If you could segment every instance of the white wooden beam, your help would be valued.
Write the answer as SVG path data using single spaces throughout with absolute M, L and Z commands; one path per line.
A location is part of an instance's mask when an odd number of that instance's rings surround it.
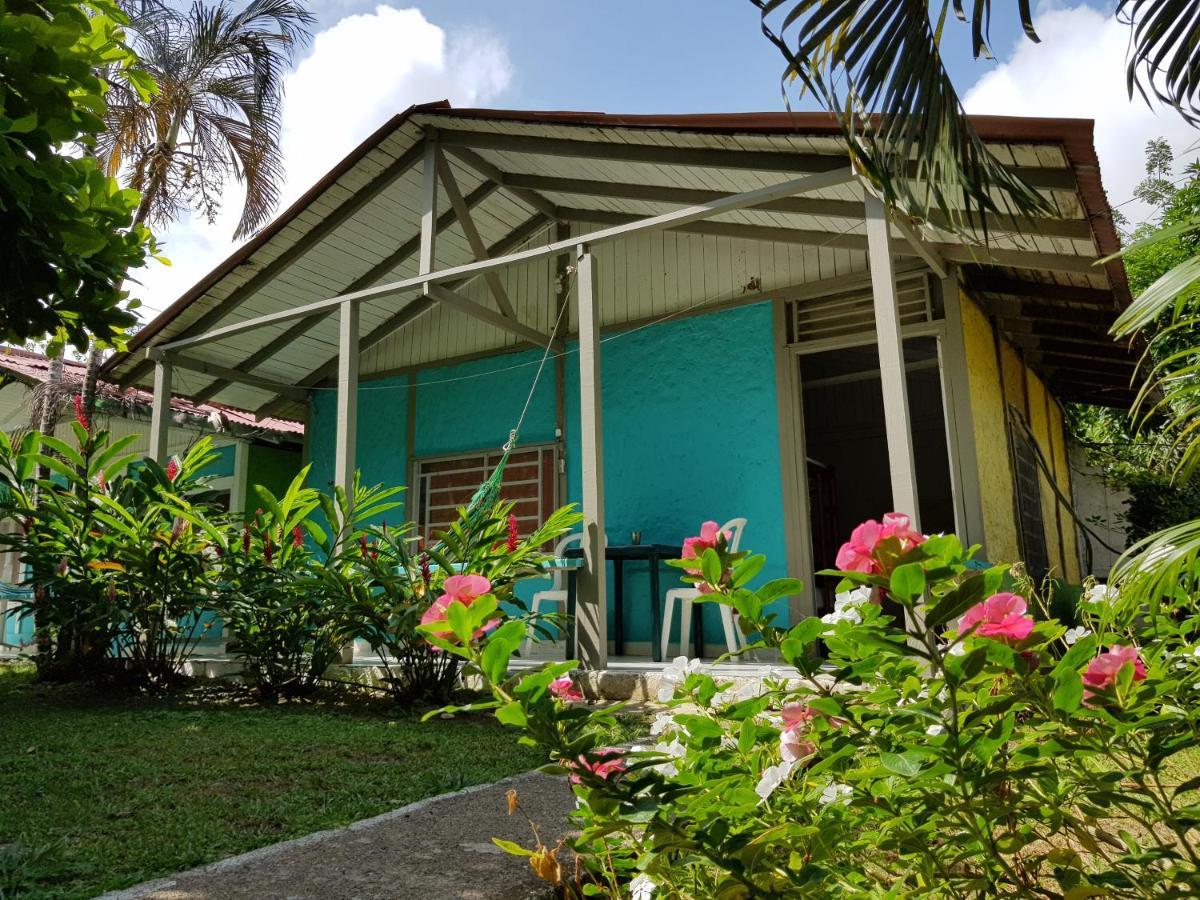
M 474 223 L 470 211 L 465 202 L 451 168 L 444 155 L 437 152 L 437 167 L 441 182 L 464 234 L 467 239 L 476 260 L 488 260 L 487 248 Z M 516 313 L 497 270 L 488 270 L 482 274 L 500 311 L 508 318 L 515 319 Z
M 941 279 L 945 279 L 947 275 L 947 267 L 946 263 L 937 252 L 927 244 L 907 217 L 897 212 L 893 217 L 893 223 L 917 256 L 924 260 L 933 272 Z
M 558 220 L 560 216 L 555 204 L 536 191 L 517 186 L 509 182 L 507 174 L 474 152 L 464 147 L 448 147 L 447 150 L 458 159 L 492 182 L 504 188 L 506 192 L 544 214 L 552 220 Z
M 168 439 L 171 416 L 171 397 L 172 367 L 170 359 L 165 353 L 152 349 L 147 352 L 147 357 L 152 360 L 154 367 L 154 383 L 148 455 L 157 462 L 165 464 L 168 452 Z
M 438 192 L 437 162 L 439 154 L 438 133 L 431 129 L 426 133 L 424 147 L 422 201 L 422 212 L 420 220 L 420 237 L 418 261 L 418 270 L 420 274 L 430 273 L 434 269 L 436 252 Z
M 915 461 L 905 373 L 904 354 L 887 211 L 883 203 L 868 190 L 864 190 L 867 231 L 869 245 L 868 254 L 875 314 L 877 344 L 880 366 L 893 510 L 911 515 L 914 526 L 919 529 L 919 510 Z
M 579 330 L 579 355 L 581 418 L 581 454 L 584 568 L 579 575 L 579 593 L 576 610 L 577 643 L 581 661 L 585 667 L 596 670 L 607 667 L 607 568 L 605 558 L 604 462 L 601 396 L 600 333 L 600 317 L 595 295 L 593 257 L 583 244 L 578 246 L 576 275 Z
M 176 355 L 172 358 L 173 365 L 177 368 L 218 377 L 225 380 L 263 389 L 299 401 L 306 399 L 308 393 L 304 389 L 288 385 L 283 385 L 272 379 L 257 376 L 213 363 Z M 197 397 L 197 402 L 202 402 Z
M 557 255 L 578 243 L 590 246 L 626 238 L 633 235 L 671 229 L 727 212 L 757 205 L 770 200 L 801 193 L 826 189 L 851 181 L 855 177 L 849 168 L 802 177 L 624 224 L 600 229 L 564 242 L 559 241 L 485 260 L 452 267 L 306 304 L 215 329 L 207 333 L 162 344 L 163 349 L 175 350 L 217 340 L 267 325 L 306 317 L 316 312 L 338 306 L 343 302 L 361 302 L 398 294 L 416 292 L 429 293 L 426 285 L 460 279 L 519 263 Z
M 354 498 L 354 478 L 356 466 L 356 447 L 359 359 L 358 337 L 359 333 L 359 306 L 348 302 L 341 306 L 339 330 L 336 436 L 334 484 L 345 491 L 348 503 L 352 505 Z
M 438 302 L 530 341 L 540 348 L 552 343 L 556 349 L 563 349 L 562 340 L 533 329 L 516 320 L 473 301 L 447 288 L 437 284 L 430 284 L 428 295 Z

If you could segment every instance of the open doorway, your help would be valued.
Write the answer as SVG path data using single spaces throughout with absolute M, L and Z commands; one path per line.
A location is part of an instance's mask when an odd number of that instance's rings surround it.
M 811 535 L 814 570 L 833 567 L 835 550 L 855 526 L 868 519 L 877 519 L 893 507 L 888 463 L 882 389 L 877 350 L 873 343 L 861 346 L 804 354 L 799 357 L 809 494 L 810 523 L 805 533 Z M 955 530 L 955 507 L 950 470 L 937 337 L 908 337 L 904 342 L 908 396 L 916 464 L 920 525 L 925 533 L 947 532 Z M 831 611 L 833 604 L 833 578 L 815 579 L 817 614 Z

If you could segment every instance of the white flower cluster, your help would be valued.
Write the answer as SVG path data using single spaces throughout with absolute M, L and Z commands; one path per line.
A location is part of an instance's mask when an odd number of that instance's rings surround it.
M 650 732 L 652 736 L 668 735 L 678 730 L 682 730 L 680 725 L 676 722 L 674 717 L 671 713 L 665 712 L 657 714 L 651 725 Z
M 1086 603 L 1100 606 L 1107 605 L 1114 603 L 1119 599 L 1119 590 L 1114 586 L 1098 583 L 1089 588 L 1083 598 Z
M 677 687 L 683 683 L 689 675 L 700 671 L 702 664 L 700 659 L 690 660 L 685 656 L 678 656 L 660 673 L 657 698 L 661 702 L 668 702 L 674 698 Z
M 821 617 L 821 621 L 827 624 L 836 624 L 840 622 L 860 623 L 862 619 L 860 607 L 871 601 L 871 589 L 865 585 L 848 592 L 838 593 L 835 598 L 834 611 Z
M 715 694 L 710 702 L 712 707 L 721 707 L 757 697 L 761 691 L 761 683 L 754 680 L 750 680 L 738 685 L 734 683 Z
M 760 802 L 765 802 L 768 798 L 790 775 L 796 763 L 784 761 L 777 765 L 770 766 L 765 769 L 755 789 L 756 794 L 760 797 Z
M 853 789 L 848 785 L 830 781 L 823 790 L 817 801 L 822 805 L 827 805 L 838 803 L 845 805 L 849 805 L 851 801 Z
M 672 760 L 683 759 L 687 754 L 687 748 L 676 738 L 667 743 L 662 741 L 654 746 L 654 751 L 669 756 Z M 667 777 L 673 777 L 678 775 L 678 769 L 674 761 L 670 761 L 653 766 L 654 770 Z
M 652 900 L 657 884 L 644 873 L 641 873 L 628 884 L 632 900 Z
M 1063 636 L 1064 641 L 1068 646 L 1072 645 L 1084 637 L 1092 633 L 1090 630 L 1081 626 L 1077 626 L 1067 630 Z

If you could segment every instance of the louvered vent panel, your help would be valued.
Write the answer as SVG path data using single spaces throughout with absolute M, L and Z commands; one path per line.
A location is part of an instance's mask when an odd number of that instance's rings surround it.
M 791 343 L 797 343 L 873 332 L 875 327 L 873 299 L 869 287 L 858 290 L 804 300 L 793 301 L 789 304 L 791 315 Z M 897 285 L 901 326 L 929 322 L 935 317 L 929 289 L 929 282 L 924 274 L 913 277 L 898 279 Z

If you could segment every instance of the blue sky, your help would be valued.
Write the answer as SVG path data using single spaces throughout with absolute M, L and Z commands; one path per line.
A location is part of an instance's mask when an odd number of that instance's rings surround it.
M 776 109 L 781 107 L 780 80 L 784 59 L 760 32 L 758 9 L 747 0 L 433 0 L 418 3 L 426 17 L 451 33 L 482 29 L 502 39 L 517 72 L 505 100 L 518 108 L 593 110 L 612 112 L 701 112 Z M 951 21 L 946 31 L 948 58 L 953 63 L 952 76 L 965 89 L 994 64 L 970 59 L 970 28 Z M 1000 0 L 990 35 L 997 54 L 1006 56 L 1021 35 L 1017 16 L 998 12 L 1012 0 Z M 322 27 L 329 27 L 348 14 L 373 12 L 377 2 L 326 1 L 312 4 Z M 1095 8 L 1113 6 L 1091 0 Z
M 318 19 L 316 38 L 287 79 L 282 143 L 288 175 L 281 210 L 391 115 L 414 103 L 449 98 L 455 106 L 672 113 L 784 109 L 780 86 L 783 58 L 761 33 L 757 9 L 747 0 L 415 0 L 316 0 L 310 5 Z M 1165 135 L 1181 154 L 1197 137 L 1173 112 L 1154 111 L 1126 96 L 1123 65 L 1128 30 L 1113 20 L 1111 0 L 1041 0 L 1034 8 L 1042 45 L 1025 40 L 1006 0 L 1000 0 L 990 35 L 997 60 L 971 60 L 969 27 L 950 21 L 943 52 L 969 112 L 1094 118 L 1104 181 L 1113 204 L 1125 203 L 1142 174 L 1143 147 L 1150 138 Z M 230 253 L 241 193 L 235 184 L 226 191 L 223 213 L 212 223 L 189 215 L 160 235 L 172 267 L 154 265 L 144 273 L 138 294 L 148 315 L 167 306 Z M 1135 204 L 1121 207 L 1135 222 L 1142 217 Z

